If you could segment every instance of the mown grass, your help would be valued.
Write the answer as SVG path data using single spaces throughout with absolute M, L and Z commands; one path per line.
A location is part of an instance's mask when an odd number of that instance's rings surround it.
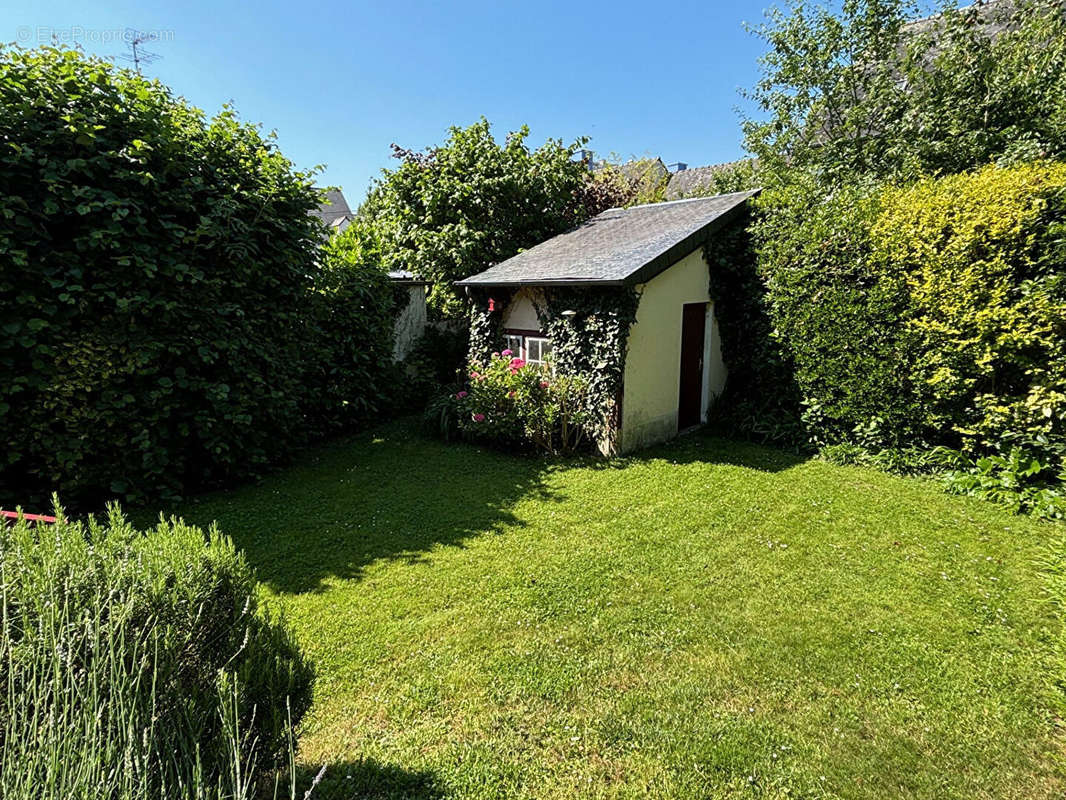
M 1051 680 L 1051 641 L 1058 631 L 1036 565 L 1050 528 L 978 501 L 945 495 L 934 484 L 797 458 L 766 448 L 696 436 L 628 460 L 549 463 L 426 440 L 402 423 L 323 451 L 263 483 L 184 507 L 186 517 L 200 524 L 216 519 L 247 553 L 268 592 L 282 604 L 319 671 L 314 708 L 302 734 L 300 758 L 310 774 L 329 765 L 314 798 L 830 797 L 1051 798 L 1066 790 Z

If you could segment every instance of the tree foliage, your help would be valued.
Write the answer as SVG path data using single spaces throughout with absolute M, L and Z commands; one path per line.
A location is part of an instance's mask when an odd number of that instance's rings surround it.
M 210 119 L 156 82 L 69 49 L 0 50 L 0 305 L 0 423 L 6 435 L 0 462 L 0 504 L 43 500 L 55 489 L 69 502 L 100 505 L 101 495 L 143 500 L 248 475 L 324 429 L 357 421 L 380 402 L 378 376 L 389 356 L 380 346 L 381 304 L 390 297 L 384 277 L 339 268 L 332 255 L 320 259 L 321 226 L 309 213 L 321 200 L 309 173 L 297 171 L 268 138 L 227 109 Z
M 387 269 L 408 269 L 433 282 L 429 297 L 431 307 L 448 316 L 459 316 L 464 306 L 452 284 L 568 229 L 612 204 L 611 187 L 592 183 L 586 163 L 574 158 L 584 139 L 565 147 L 560 140 L 549 140 L 534 150 L 527 145 L 528 127 L 508 134 L 502 144 L 493 137 L 489 122 L 483 118 L 467 128 L 453 127 L 445 144 L 418 152 L 394 146 L 394 154 L 401 162 L 398 168 L 384 172 L 359 210 L 355 228 L 378 253 Z
M 754 29 L 769 45 L 762 62 L 763 77 L 748 94 L 762 110 L 762 118 L 745 120 L 746 145 L 758 157 L 765 184 L 771 189 L 792 184 L 800 173 L 814 177 L 823 188 L 853 181 L 857 175 L 899 180 L 964 171 L 990 162 L 1059 157 L 1066 153 L 1066 17 L 1061 0 L 1001 0 L 960 9 L 947 2 L 935 16 L 914 22 L 917 6 L 905 0 L 846 0 L 838 12 L 800 0 L 792 0 L 788 8 L 769 11 L 767 21 Z

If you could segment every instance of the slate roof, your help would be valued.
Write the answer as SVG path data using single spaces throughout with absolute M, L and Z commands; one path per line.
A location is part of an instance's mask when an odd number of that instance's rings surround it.
M 428 282 L 423 279 L 419 276 L 412 272 L 407 270 L 400 269 L 388 271 L 387 275 L 393 283 L 401 284 L 422 285 L 428 285 Z
M 310 213 L 321 220 L 334 232 L 341 232 L 354 217 L 340 189 L 326 191 L 326 202 L 322 203 L 317 209 Z
M 756 191 L 607 210 L 565 234 L 561 234 L 471 277 L 458 282 L 458 286 L 571 285 L 629 285 L 646 282 L 701 245 L 714 230 L 741 211 L 745 203 Z

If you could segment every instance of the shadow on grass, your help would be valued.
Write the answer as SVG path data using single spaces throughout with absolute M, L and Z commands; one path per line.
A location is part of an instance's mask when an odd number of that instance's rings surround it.
M 341 443 L 311 451 L 295 464 L 255 485 L 209 495 L 183 503 L 178 512 L 190 522 L 207 527 L 213 520 L 243 550 L 262 581 L 281 593 L 320 591 L 328 578 L 360 578 L 367 564 L 380 559 L 400 559 L 415 564 L 435 545 L 462 546 L 465 540 L 522 523 L 510 511 L 518 500 L 533 497 L 550 503 L 566 500 L 546 490 L 544 480 L 550 471 L 569 468 L 622 469 L 633 464 L 650 462 L 727 464 L 764 472 L 780 472 L 807 461 L 805 456 L 696 430 L 667 443 L 623 457 L 552 459 L 510 455 L 484 447 L 438 441 L 422 434 L 411 420 L 401 420 Z
M 679 463 L 704 462 L 730 465 L 770 473 L 782 472 L 811 460 L 813 455 L 740 439 L 730 438 L 727 433 L 706 428 L 701 428 L 680 437 L 667 445 L 668 458 Z
M 327 764 L 320 783 L 313 785 L 320 769 L 307 766 L 297 768 L 296 785 L 296 798 L 308 797 L 312 800 L 440 800 L 445 797 L 434 774 L 427 771 L 414 771 L 390 764 L 383 764 L 370 758 L 351 762 L 336 762 Z
M 778 473 L 807 462 L 811 459 L 811 455 L 777 448 L 744 440 L 729 438 L 721 432 L 699 427 L 667 442 L 625 455 L 607 459 L 589 457 L 571 461 L 569 465 L 597 469 L 623 469 L 634 464 L 660 461 L 677 464 L 703 463 L 728 465 L 768 473 Z
M 261 580 L 279 592 L 296 593 L 321 590 L 327 578 L 360 578 L 366 565 L 381 558 L 418 562 L 435 544 L 461 546 L 466 539 L 520 523 L 510 511 L 517 500 L 531 496 L 553 501 L 542 481 L 552 464 L 532 457 L 517 457 L 470 445 L 442 443 L 422 435 L 411 421 L 399 421 L 343 442 L 310 452 L 291 467 L 269 477 L 259 484 L 209 495 L 182 504 L 179 513 L 192 523 L 207 526 L 213 521 L 243 550 Z

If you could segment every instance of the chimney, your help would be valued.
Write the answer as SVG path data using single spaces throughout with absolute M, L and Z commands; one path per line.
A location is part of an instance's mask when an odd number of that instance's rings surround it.
M 588 149 L 579 149 L 576 154 L 578 162 L 585 164 L 587 168 L 591 171 L 594 165 L 593 159 L 594 155 L 592 150 Z

